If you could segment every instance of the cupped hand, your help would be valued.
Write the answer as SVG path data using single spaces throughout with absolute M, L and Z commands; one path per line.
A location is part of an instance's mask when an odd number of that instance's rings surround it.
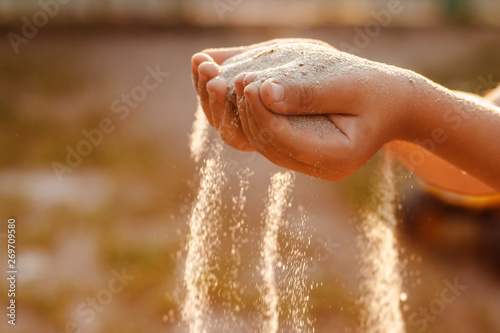
M 212 48 L 203 50 L 193 55 L 191 60 L 193 83 L 198 94 L 201 105 L 209 122 L 219 133 L 222 139 L 229 145 L 239 150 L 246 151 L 255 151 L 242 129 L 240 119 L 234 111 L 232 106 L 227 99 L 227 93 L 228 85 L 226 81 L 219 76 L 221 73 L 221 65 L 228 59 L 241 53 L 268 46 L 286 43 L 290 43 L 307 42 L 328 45 L 320 41 L 309 39 L 274 39 L 264 42 L 247 46 L 227 48 Z
M 316 177 L 336 181 L 348 176 L 369 160 L 387 141 L 404 138 L 412 115 L 408 111 L 412 93 L 413 77 L 409 72 L 393 67 L 372 62 L 337 50 L 331 46 L 320 41 L 300 40 L 275 40 L 246 47 L 206 50 L 193 56 L 193 77 L 204 111 L 212 126 L 216 128 L 225 142 L 240 150 L 256 150 L 275 164 Z M 301 53 L 300 62 L 288 64 L 285 76 L 283 67 L 267 68 L 264 79 L 261 74 L 244 72 L 236 77 L 234 83 L 237 99 L 237 114 L 227 99 L 227 82 L 219 76 L 223 69 L 220 65 L 227 59 L 256 47 L 283 45 L 300 42 L 305 51 Z M 324 115 L 331 121 L 331 130 L 320 136 L 311 129 L 294 127 L 288 116 Z

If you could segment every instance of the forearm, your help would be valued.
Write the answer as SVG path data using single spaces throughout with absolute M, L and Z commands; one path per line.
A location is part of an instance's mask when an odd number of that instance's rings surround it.
M 500 109 L 488 101 L 458 93 L 450 91 L 427 80 L 423 79 L 415 84 L 415 107 L 413 111 L 416 132 L 412 141 L 430 151 L 499 191 L 500 187 L 500 141 L 498 137 L 500 126 Z
M 388 142 L 384 147 L 384 152 L 392 157 L 398 162 L 410 171 L 429 183 L 439 188 L 450 191 L 467 195 L 487 195 L 496 194 L 497 191 L 454 165 L 416 144 L 406 141 L 398 141 Z

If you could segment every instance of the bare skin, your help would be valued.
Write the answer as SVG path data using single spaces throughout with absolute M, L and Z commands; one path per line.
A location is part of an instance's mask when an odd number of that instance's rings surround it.
M 275 40 L 264 43 L 243 47 L 224 49 L 208 49 L 196 54 L 192 58 L 193 80 L 209 122 L 218 130 L 225 142 L 237 149 L 247 151 L 257 151 L 278 165 L 324 179 L 339 180 L 349 175 L 363 165 L 382 147 L 411 170 L 430 182 L 443 188 L 467 194 L 490 194 L 500 190 L 500 147 L 495 135 L 500 127 L 500 109 L 491 102 L 500 100 L 497 96 L 486 102 L 450 91 L 410 71 L 365 60 L 356 63 L 365 74 L 362 84 L 356 78 L 347 76 L 333 77 L 319 89 L 312 90 L 302 85 L 285 82 L 279 82 L 272 77 L 263 83 L 255 81 L 255 76 L 251 73 L 242 74 L 235 79 L 239 117 L 227 107 L 227 83 L 219 76 L 223 60 L 255 47 L 278 42 L 285 43 L 304 42 L 304 40 Z M 311 115 L 319 113 L 327 115 L 339 130 L 320 138 L 306 129 L 294 129 L 285 115 Z M 331 56 L 337 59 L 353 57 L 330 46 Z M 328 44 L 312 40 L 306 42 Z M 238 126 L 227 126 L 232 123 Z
M 493 187 L 486 184 L 482 181 L 440 157 L 432 153 L 415 143 L 403 141 L 391 141 L 384 146 L 384 151 L 408 169 L 414 172 L 431 184 L 444 189 L 459 193 L 470 195 L 490 195 L 499 193 Z M 500 86 L 484 97 L 484 102 L 488 102 L 495 106 L 500 106 Z M 409 162 L 416 157 L 424 157 L 413 163 Z M 464 93 L 457 92 L 459 95 Z

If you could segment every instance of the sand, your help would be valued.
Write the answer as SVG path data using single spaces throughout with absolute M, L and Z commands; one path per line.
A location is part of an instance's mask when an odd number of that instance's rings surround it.
M 225 79 L 228 84 L 228 100 L 237 115 L 236 94 L 234 88 L 234 80 L 240 73 L 257 73 L 256 81 L 262 83 L 269 78 L 274 78 L 282 82 L 307 85 L 314 89 L 324 82 L 328 75 L 332 75 L 332 71 L 337 63 L 331 55 L 332 48 L 318 43 L 298 42 L 293 43 L 279 44 L 279 43 L 258 47 L 237 55 L 226 60 L 222 65 L 221 77 Z M 317 111 L 319 115 L 301 116 L 288 116 L 294 128 L 314 131 L 320 137 L 337 128 L 327 116 Z
M 279 328 L 280 302 L 280 297 L 276 279 L 276 269 L 280 257 L 279 253 L 278 234 L 284 223 L 283 215 L 285 209 L 289 204 L 289 197 L 294 178 L 294 174 L 291 171 L 283 173 L 276 173 L 271 178 L 271 184 L 269 188 L 269 195 L 266 207 L 265 224 L 263 243 L 261 250 L 262 265 L 261 270 L 261 275 L 263 279 L 263 287 L 261 293 L 261 298 L 264 306 L 261 310 L 265 316 L 262 332 L 277 333 Z M 300 304 L 295 305 L 300 306 Z
M 218 235 L 220 231 L 220 212 L 222 205 L 222 190 L 227 180 L 224 172 L 225 164 L 221 156 L 223 149 L 223 142 L 216 141 L 210 145 L 202 146 L 202 149 L 208 150 L 208 156 L 204 161 L 204 165 L 200 170 L 200 183 L 197 195 L 191 210 L 188 222 L 189 228 L 189 234 L 186 246 L 186 255 L 183 282 L 186 292 L 181 311 L 183 320 L 188 326 L 189 333 L 206 333 L 210 331 L 209 324 L 213 316 L 210 303 L 211 301 L 209 292 L 216 282 L 213 278 L 214 260 L 219 244 Z M 200 127 L 194 127 L 194 131 L 200 131 Z M 193 156 L 197 154 L 192 151 Z
M 397 220 L 395 216 L 396 186 L 392 159 L 388 156 L 384 156 L 384 160 L 380 166 L 380 172 L 378 180 L 374 182 L 376 199 L 377 204 L 371 209 L 362 213 L 363 217 L 358 245 L 361 251 L 360 255 L 361 263 L 360 271 L 362 280 L 360 286 L 361 297 L 359 301 L 362 333 L 404 333 L 406 329 L 401 307 L 402 293 L 402 283 L 401 264 L 399 260 L 397 233 Z

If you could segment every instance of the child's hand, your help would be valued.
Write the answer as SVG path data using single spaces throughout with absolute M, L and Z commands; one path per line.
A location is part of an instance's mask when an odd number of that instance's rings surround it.
M 240 150 L 256 150 L 273 162 L 284 167 L 325 179 L 334 180 L 342 179 L 356 170 L 368 160 L 389 140 L 405 138 L 410 117 L 408 108 L 410 92 L 413 87 L 413 75 L 404 70 L 372 62 L 341 52 L 322 42 L 309 40 L 279 40 L 237 49 L 207 50 L 205 54 L 198 54 L 193 57 L 193 67 L 195 82 L 207 117 L 228 144 Z M 230 107 L 227 98 L 227 83 L 218 76 L 222 70 L 219 64 L 231 56 L 268 45 L 275 47 L 281 45 L 304 43 L 307 50 L 301 62 L 325 67 L 321 74 L 304 72 L 311 68 L 306 66 L 287 69 L 288 78 L 284 79 L 281 67 L 267 69 L 265 82 L 254 73 L 246 73 L 235 77 L 235 87 L 238 97 L 239 118 Z M 321 137 L 312 130 L 305 128 L 295 128 L 288 119 L 287 115 L 319 115 L 327 115 L 332 123 L 332 129 Z
M 239 150 L 248 151 L 256 150 L 251 146 L 242 129 L 240 121 L 231 107 L 227 100 L 227 82 L 218 75 L 221 73 L 221 64 L 226 60 L 241 53 L 268 46 L 277 44 L 307 42 L 328 45 L 320 41 L 305 39 L 276 39 L 248 46 L 230 48 L 206 49 L 199 53 L 194 54 L 192 58 L 192 68 L 193 82 L 200 99 L 200 102 L 210 124 L 218 130 L 223 140 L 231 146 Z
M 283 167 L 320 178 L 335 181 L 344 178 L 358 169 L 365 163 L 387 142 L 396 137 L 396 126 L 390 128 L 391 116 L 382 109 L 378 109 L 375 105 L 370 109 L 368 104 L 358 112 L 346 108 L 341 112 L 330 111 L 327 115 L 332 123 L 332 129 L 324 131 L 321 136 L 312 128 L 305 127 L 297 128 L 292 124 L 287 116 L 270 111 L 264 104 L 262 100 L 263 85 L 259 90 L 258 84 L 245 82 L 241 77 L 236 83 L 236 89 L 238 96 L 238 109 L 243 131 L 249 142 L 256 150 L 272 162 Z M 302 110 L 300 114 L 304 114 L 307 110 Z M 370 115 L 364 112 L 372 112 Z
M 500 192 L 498 130 L 500 126 L 500 107 L 476 97 L 472 98 L 453 92 L 411 71 L 366 60 L 340 51 L 320 41 L 295 39 L 283 39 L 239 48 L 206 50 L 193 56 L 193 78 L 203 108 L 209 121 L 218 131 L 225 142 L 240 150 L 256 150 L 274 163 L 303 173 L 330 180 L 339 180 L 352 173 L 366 162 L 387 142 L 397 140 L 413 142 L 430 151 L 410 151 L 408 157 L 413 168 L 418 172 L 424 160 L 433 153 Z M 294 126 L 288 116 L 301 116 L 322 115 L 329 118 L 332 129 L 321 136 L 311 129 Z M 237 97 L 228 93 L 228 82 L 219 76 L 227 67 L 219 65 L 232 56 L 246 69 L 233 79 Z M 248 70 L 256 60 L 259 64 L 254 71 Z M 290 62 L 282 61 L 287 53 L 290 57 Z M 260 61 L 267 56 L 270 62 Z M 284 50 L 281 59 L 276 58 Z M 302 51 L 294 53 L 295 47 Z

